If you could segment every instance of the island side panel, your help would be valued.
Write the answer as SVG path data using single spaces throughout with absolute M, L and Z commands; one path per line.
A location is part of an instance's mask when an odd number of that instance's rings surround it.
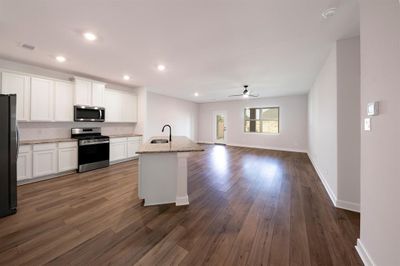
M 145 200 L 144 206 L 164 204 L 171 203 L 175 203 L 176 199 L 177 177 L 177 153 L 146 153 L 139 155 L 140 167 L 139 197 Z
M 187 164 L 187 160 L 189 153 L 177 153 L 177 180 L 176 201 L 176 205 L 179 206 L 183 205 L 187 205 L 189 204 L 189 200 L 187 190 L 187 183 L 188 173 Z

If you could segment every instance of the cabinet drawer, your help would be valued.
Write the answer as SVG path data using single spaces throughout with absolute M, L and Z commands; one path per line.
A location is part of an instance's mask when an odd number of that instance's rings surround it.
M 129 136 L 128 141 L 136 141 L 141 142 L 141 137 L 139 136 L 135 137 L 130 137 Z
M 32 149 L 31 145 L 21 145 L 19 148 L 19 153 L 30 152 Z
M 111 138 L 110 141 L 110 143 L 118 143 L 127 142 L 127 138 Z
M 71 142 L 62 142 L 58 143 L 58 148 L 62 149 L 65 148 L 73 148 L 77 147 L 77 141 L 73 141 Z
M 37 144 L 33 145 L 33 151 L 37 151 L 52 150 L 57 148 L 57 144 L 55 143 L 49 143 L 47 144 Z

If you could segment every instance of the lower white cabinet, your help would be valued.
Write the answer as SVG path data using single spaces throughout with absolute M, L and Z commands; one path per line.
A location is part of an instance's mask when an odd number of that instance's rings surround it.
M 75 142 L 64 142 L 58 144 L 58 172 L 62 172 L 77 169 L 78 167 L 78 158 L 77 143 Z
M 119 138 L 111 138 L 110 141 L 110 162 L 120 161 L 132 158 L 138 155 L 136 153 L 141 143 L 142 138 L 138 136 L 139 137 Z
M 51 143 L 49 144 L 37 144 L 33 145 L 33 177 L 37 177 L 49 175 L 57 173 L 57 143 Z
M 32 178 L 32 149 L 31 145 L 24 145 L 20 146 L 19 151 L 17 162 L 17 180 L 23 180 Z

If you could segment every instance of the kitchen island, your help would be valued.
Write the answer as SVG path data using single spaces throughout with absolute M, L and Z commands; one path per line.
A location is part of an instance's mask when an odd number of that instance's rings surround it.
M 187 190 L 187 178 L 188 174 L 187 165 L 187 159 L 189 152 L 196 152 L 205 151 L 202 147 L 192 141 L 188 138 L 183 136 L 174 136 L 171 141 L 164 137 L 153 137 L 148 141 L 140 146 L 138 151 L 139 157 L 138 195 L 140 199 L 144 199 L 144 205 L 147 206 L 174 203 L 178 206 L 183 205 L 189 205 L 189 200 Z

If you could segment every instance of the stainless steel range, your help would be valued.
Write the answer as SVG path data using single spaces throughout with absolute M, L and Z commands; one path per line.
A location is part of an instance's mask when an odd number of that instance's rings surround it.
M 84 172 L 92 170 L 109 166 L 109 136 L 101 136 L 101 128 L 98 127 L 94 128 L 71 128 L 71 137 L 77 139 L 78 139 L 78 172 Z

